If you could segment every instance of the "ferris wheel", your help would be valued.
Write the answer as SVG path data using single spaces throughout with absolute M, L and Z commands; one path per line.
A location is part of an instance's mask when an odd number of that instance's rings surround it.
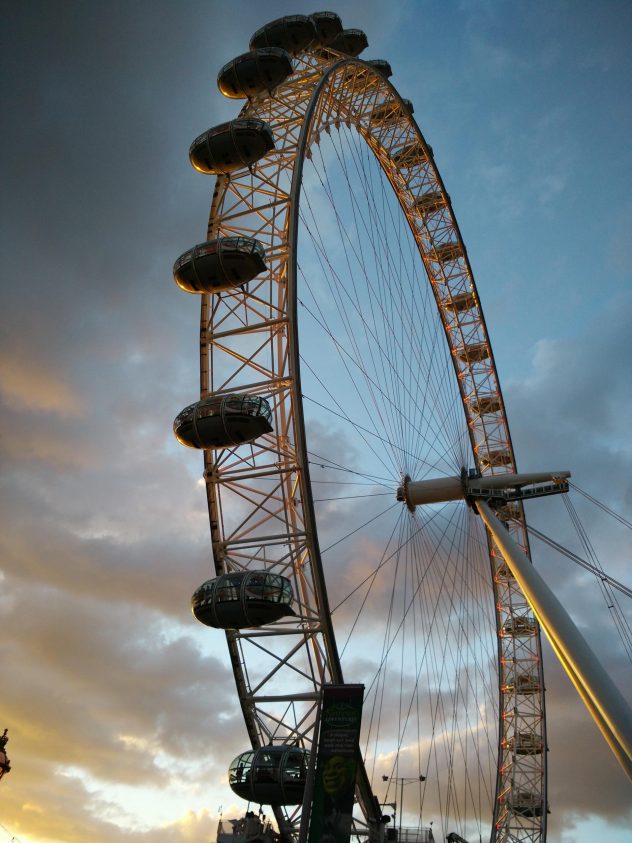
M 194 614 L 205 624 L 224 630 L 250 745 L 230 765 L 230 787 L 247 801 L 271 805 L 283 840 L 297 839 L 321 691 L 327 684 L 364 683 L 363 762 L 356 782 L 359 819 L 377 841 L 385 804 L 395 808 L 399 825 L 417 825 L 420 835 L 453 833 L 466 840 L 543 842 L 546 837 L 546 736 L 539 626 L 498 545 L 460 492 L 516 473 L 515 459 L 489 338 L 466 249 L 432 152 L 413 116 L 413 106 L 392 87 L 388 61 L 359 59 L 368 43 L 362 31 L 344 28 L 336 14 L 324 12 L 275 20 L 254 33 L 247 52 L 222 67 L 217 82 L 223 95 L 246 102 L 235 119 L 204 132 L 190 147 L 192 165 L 215 178 L 207 241 L 184 252 L 173 269 L 179 287 L 201 296 L 200 353 L 201 399 L 180 412 L 173 426 L 180 442 L 203 450 L 214 569 L 193 597 Z M 528 553 L 522 504 L 509 496 L 495 505 L 496 515 Z

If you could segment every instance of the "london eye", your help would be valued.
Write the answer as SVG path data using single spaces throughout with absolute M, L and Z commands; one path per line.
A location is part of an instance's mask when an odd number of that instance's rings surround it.
M 203 132 L 190 147 L 191 164 L 215 181 L 206 241 L 185 251 L 173 268 L 177 284 L 200 299 L 200 399 L 178 414 L 173 428 L 181 443 L 203 450 L 214 568 L 193 596 L 194 615 L 207 625 L 224 631 L 250 745 L 230 763 L 230 784 L 237 796 L 271 806 L 282 840 L 297 840 L 321 691 L 328 684 L 361 683 L 365 688 L 362 763 L 356 786 L 359 826 L 364 824 L 371 840 L 388 804 L 405 814 L 404 784 L 415 785 L 419 839 L 427 839 L 430 815 L 441 837 L 539 842 L 546 839 L 546 730 L 539 624 L 502 550 L 460 492 L 518 474 L 490 340 L 467 252 L 431 147 L 416 122 L 413 106 L 392 87 L 388 61 L 360 59 L 368 45 L 363 31 L 343 28 L 337 14 L 325 12 L 279 18 L 254 33 L 248 50 L 219 70 L 220 93 L 243 104 L 235 119 Z M 494 513 L 526 554 L 530 548 L 519 494 L 495 502 Z

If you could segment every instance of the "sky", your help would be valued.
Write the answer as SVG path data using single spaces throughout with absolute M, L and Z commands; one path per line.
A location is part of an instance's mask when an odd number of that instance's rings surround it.
M 200 456 L 179 448 L 170 431 L 174 415 L 197 396 L 198 301 L 178 290 L 170 277 L 174 258 L 204 237 L 213 183 L 190 168 L 188 145 L 200 132 L 235 115 L 237 106 L 219 95 L 214 80 L 221 65 L 246 49 L 250 34 L 270 18 L 313 11 L 311 4 L 278 2 L 89 2 L 3 3 L 7 38 L 1 55 L 6 121 L 2 138 L 2 330 L 0 338 L 0 385 L 2 686 L 0 728 L 9 727 L 12 772 L 0 783 L 0 833 L 27 843 L 206 841 L 214 838 L 218 809 L 239 810 L 225 783 L 227 763 L 248 745 L 222 640 L 192 621 L 190 594 L 209 574 L 210 544 Z M 632 264 L 630 3 L 618 2 L 375 2 L 330 3 L 346 26 L 364 28 L 370 44 L 365 57 L 389 59 L 399 93 L 410 99 L 452 199 L 479 289 L 503 388 L 519 469 L 569 468 L 575 483 L 630 519 L 632 510 L 631 451 Z M 546 647 L 550 758 L 550 841 L 630 840 L 632 791 Z M 632 674 L 594 583 L 570 564 L 542 552 L 534 562 L 560 594 L 619 687 L 632 700 Z M 628 536 L 576 500 L 605 569 L 630 585 Z M 574 539 L 562 507 L 533 502 L 526 512 L 536 526 L 572 547 Z

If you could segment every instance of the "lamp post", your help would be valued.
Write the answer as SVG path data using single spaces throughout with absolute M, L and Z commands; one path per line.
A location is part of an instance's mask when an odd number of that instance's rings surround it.
M 396 825 L 397 809 L 397 805 L 396 800 L 392 802 L 383 802 L 379 803 L 381 807 L 388 807 L 392 808 L 393 813 L 394 825 Z
M 421 774 L 417 777 L 390 777 L 382 774 L 382 779 L 385 783 L 391 781 L 395 782 L 395 787 L 399 782 L 400 788 L 399 817 L 399 830 L 398 837 L 399 843 L 401 843 L 402 831 L 403 805 L 403 793 L 404 785 L 416 782 L 424 782 L 427 778 Z

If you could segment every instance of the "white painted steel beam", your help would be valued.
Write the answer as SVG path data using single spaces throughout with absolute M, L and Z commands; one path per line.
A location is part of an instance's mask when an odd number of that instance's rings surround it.
M 523 592 L 546 635 L 575 686 L 581 686 L 580 695 L 586 703 L 589 710 L 610 746 L 614 741 L 618 748 L 614 753 L 628 776 L 632 779 L 632 711 L 617 687 L 612 681 L 560 602 L 546 584 L 524 552 L 484 501 L 477 500 L 476 507 L 482 519 L 502 551 L 504 559 Z
M 563 471 L 555 471 L 528 473 L 507 474 L 489 475 L 476 478 L 467 478 L 466 483 L 467 487 L 483 487 L 487 489 L 505 489 L 526 486 L 530 486 L 562 480 L 571 476 L 570 471 L 565 470 Z
M 488 475 L 481 477 L 458 477 L 438 478 L 420 481 L 406 480 L 398 495 L 400 499 L 405 500 L 409 507 L 433 503 L 439 503 L 466 498 L 469 489 L 476 489 L 480 488 L 502 490 L 553 482 L 570 477 L 570 471 L 549 472 Z

